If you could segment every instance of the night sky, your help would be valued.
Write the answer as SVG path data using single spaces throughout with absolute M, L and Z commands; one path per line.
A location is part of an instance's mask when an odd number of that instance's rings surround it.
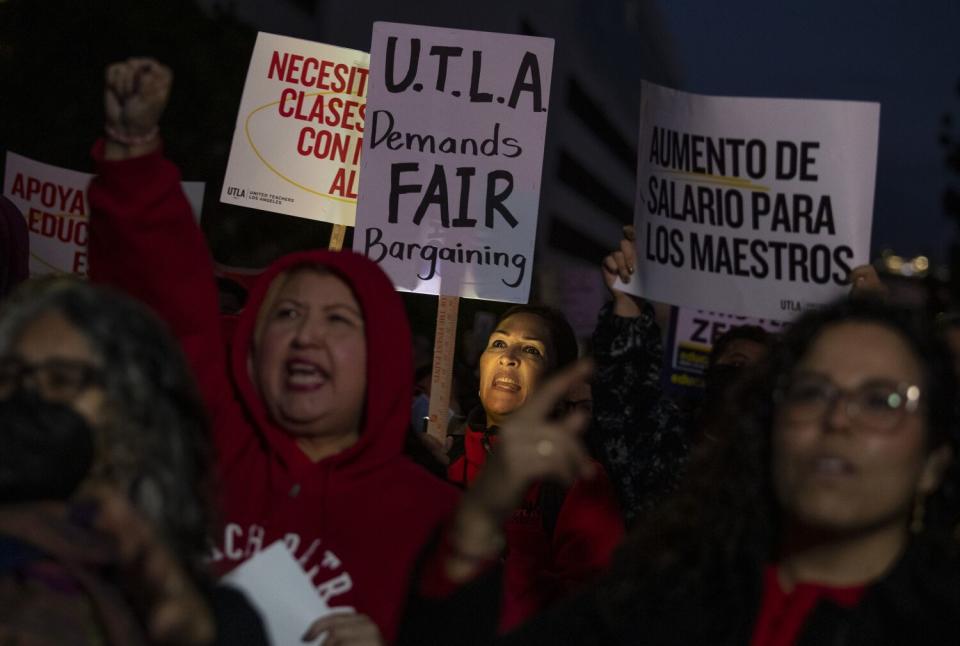
M 872 245 L 874 255 L 889 246 L 902 255 L 926 254 L 945 261 L 947 245 L 955 238 L 956 225 L 945 217 L 941 202 L 948 178 L 939 141 L 942 114 L 949 112 L 960 122 L 960 99 L 956 92 L 960 75 L 960 3 L 956 0 L 879 0 L 865 1 L 810 0 L 788 4 L 757 0 L 710 1 L 706 0 L 658 0 L 671 35 L 684 90 L 705 94 L 879 101 L 881 105 L 880 145 Z

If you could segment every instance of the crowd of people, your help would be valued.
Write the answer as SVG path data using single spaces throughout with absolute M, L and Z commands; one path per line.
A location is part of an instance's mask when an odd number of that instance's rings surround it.
M 224 325 L 212 258 L 181 187 L 179 170 L 163 153 L 159 123 L 173 85 L 173 73 L 155 60 L 131 59 L 108 67 L 105 86 L 106 129 L 91 151 L 98 170 L 90 190 L 89 283 L 60 276 L 23 282 L 26 266 L 3 273 L 0 333 L 0 642 L 15 644 L 268 644 L 268 620 L 246 596 L 219 578 L 280 540 L 309 578 L 323 606 L 345 609 L 303 626 L 303 642 L 333 645 L 632 644 L 783 646 L 789 644 L 960 644 L 960 425 L 954 357 L 944 332 L 918 312 L 890 301 L 870 266 L 853 270 L 849 297 L 800 317 L 778 336 L 750 326 L 730 329 L 713 347 L 702 401 L 692 410 L 671 399 L 661 386 L 662 335 L 651 304 L 613 288 L 636 272 L 632 228 L 598 269 L 612 296 L 599 315 L 590 358 L 580 360 L 576 336 L 561 312 L 539 304 L 511 308 L 497 321 L 477 362 L 478 404 L 445 444 L 429 437 L 411 417 L 425 394 L 414 395 L 413 343 L 402 300 L 378 265 L 352 252 L 314 251 L 285 255 L 259 276 L 236 319 Z M 19 226 L 8 205 L 0 203 L 6 229 Z

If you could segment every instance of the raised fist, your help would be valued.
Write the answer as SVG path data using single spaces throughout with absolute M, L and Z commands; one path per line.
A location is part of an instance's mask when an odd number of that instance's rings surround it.
M 106 130 L 108 138 L 122 144 L 144 143 L 156 137 L 158 122 L 167 104 L 173 79 L 171 70 L 153 59 L 145 58 L 131 58 L 126 61 L 109 65 L 106 70 L 105 91 Z

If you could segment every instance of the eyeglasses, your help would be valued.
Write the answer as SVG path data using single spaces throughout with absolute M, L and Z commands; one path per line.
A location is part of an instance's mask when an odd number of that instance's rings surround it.
M 103 371 L 89 362 L 64 359 L 51 359 L 41 363 L 31 364 L 16 356 L 0 357 L 0 397 L 7 397 L 30 381 L 34 389 L 47 399 L 63 402 L 73 401 L 89 388 L 105 385 L 105 376 Z
M 868 430 L 884 432 L 893 430 L 906 414 L 915 412 L 920 405 L 921 391 L 917 385 L 898 383 L 881 379 L 868 381 L 853 390 L 842 389 L 826 378 L 815 374 L 801 373 L 793 378 L 786 386 L 778 391 L 777 402 L 787 422 L 807 422 L 821 419 L 831 411 L 838 402 L 842 402 L 844 411 L 851 423 Z

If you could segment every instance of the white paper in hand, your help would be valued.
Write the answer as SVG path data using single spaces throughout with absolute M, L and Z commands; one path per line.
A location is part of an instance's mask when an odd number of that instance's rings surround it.
M 315 621 L 329 614 L 351 612 L 354 608 L 344 607 L 330 608 L 318 594 L 309 578 L 282 541 L 277 541 L 226 575 L 221 582 L 240 589 L 260 614 L 270 641 L 274 646 L 303 646 L 302 637 Z
M 635 273 L 630 279 L 630 283 L 624 283 L 618 276 L 616 279 L 612 287 L 616 290 L 641 298 L 645 297 L 644 296 L 641 286 L 641 282 Z

